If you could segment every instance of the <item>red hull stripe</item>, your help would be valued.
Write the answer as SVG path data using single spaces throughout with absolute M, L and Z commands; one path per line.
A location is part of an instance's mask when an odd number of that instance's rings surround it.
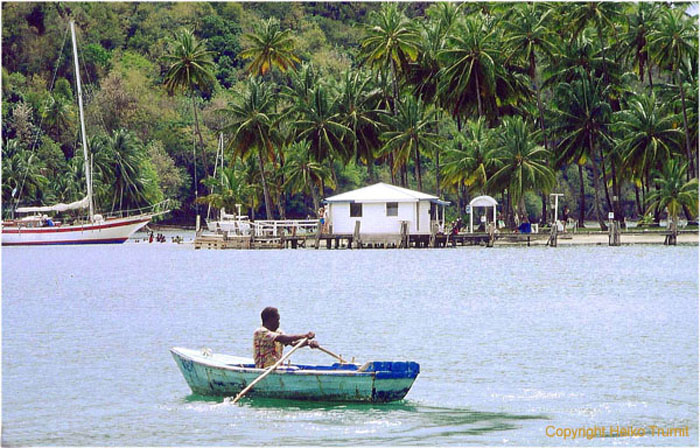
M 2 243 L 3 246 L 14 246 L 37 245 L 57 245 L 80 244 L 114 244 L 123 243 L 129 238 L 115 238 L 113 239 L 102 239 L 80 240 L 52 241 L 30 242 L 6 243 Z
M 119 227 L 128 225 L 132 225 L 136 223 L 146 222 L 150 221 L 150 218 L 137 220 L 92 226 L 68 226 L 64 227 L 60 226 L 40 228 L 24 228 L 21 230 L 14 228 L 3 229 L 1 233 L 12 234 L 17 234 L 21 233 L 26 234 L 47 233 L 70 232 L 77 232 L 98 230 L 115 227 Z

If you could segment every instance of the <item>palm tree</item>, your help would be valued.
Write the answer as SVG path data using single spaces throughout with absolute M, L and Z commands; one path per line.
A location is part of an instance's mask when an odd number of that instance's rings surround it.
M 248 47 L 238 55 L 243 59 L 252 59 L 246 69 L 250 73 L 255 76 L 265 76 L 271 68 L 276 67 L 282 72 L 286 72 L 289 68 L 293 68 L 295 64 L 301 62 L 294 52 L 294 39 L 291 29 L 281 30 L 279 21 L 273 18 L 270 18 L 255 27 L 255 32 L 243 34 L 244 39 L 248 41 Z
M 677 232 L 678 217 L 681 211 L 684 207 L 688 209 L 693 216 L 697 215 L 698 209 L 698 178 L 693 178 L 687 182 L 684 175 L 687 171 L 687 163 L 683 163 L 676 159 L 670 159 L 665 162 L 662 170 L 654 180 L 658 186 L 658 189 L 650 193 L 648 199 L 647 213 L 666 208 L 670 219 L 673 223 L 671 227 L 674 240 Z
M 270 160 L 274 157 L 273 138 L 274 110 L 274 97 L 269 86 L 259 79 L 252 78 L 247 81 L 245 91 L 242 92 L 237 101 L 222 111 L 231 119 L 231 123 L 225 127 L 224 131 L 233 134 L 225 150 L 233 152 L 233 158 L 247 159 L 253 153 L 257 156 L 259 173 L 264 195 L 266 215 L 268 220 L 272 220 L 272 204 L 265 174 L 265 160 Z
M 580 177 L 581 211 L 579 217 L 579 222 L 582 226 L 585 213 L 585 204 L 583 192 L 583 174 L 582 165 L 590 158 L 593 171 L 594 193 L 594 207 L 597 219 L 602 229 L 607 230 L 600 206 L 599 198 L 601 189 L 598 163 L 595 158 L 601 153 L 600 145 L 608 139 L 607 130 L 611 109 L 608 103 L 604 100 L 603 85 L 602 80 L 590 81 L 585 76 L 579 80 L 568 83 L 561 84 L 556 93 L 557 103 L 554 111 L 558 121 L 553 133 L 559 137 L 558 151 L 556 165 L 560 166 L 567 163 L 578 162 Z
M 633 8 L 627 16 L 628 20 L 628 31 L 622 35 L 621 44 L 622 53 L 628 61 L 632 62 L 637 72 L 640 82 L 643 82 L 645 74 L 648 74 L 648 79 L 650 91 L 653 92 L 652 69 L 652 62 L 649 55 L 648 39 L 652 29 L 658 19 L 660 9 L 658 4 L 650 2 L 641 2 L 630 7 Z
M 58 95 L 49 97 L 41 110 L 42 120 L 48 131 L 48 135 L 55 141 L 64 144 L 71 140 L 75 135 L 75 119 L 76 121 L 75 111 L 69 101 Z M 72 157 L 72 153 L 65 155 Z
M 443 177 L 445 182 L 452 185 L 466 185 L 471 193 L 486 193 L 487 182 L 492 170 L 494 142 L 493 131 L 487 127 L 485 118 L 481 117 L 476 120 L 469 120 L 465 125 L 464 133 L 456 133 L 456 141 L 448 150 L 445 155 L 445 162 L 442 168 Z
M 495 157 L 496 171 L 489 179 L 487 185 L 490 190 L 502 190 L 507 189 L 511 196 L 513 202 L 517 203 L 519 214 L 526 214 L 524 198 L 526 191 L 535 191 L 547 193 L 554 187 L 556 181 L 554 172 L 548 165 L 549 151 L 537 144 L 528 123 L 518 116 L 504 118 L 502 124 L 495 132 Z
M 449 98 L 452 115 L 458 119 L 459 128 L 459 116 L 464 113 L 467 105 L 475 98 L 478 116 L 484 116 L 483 100 L 495 91 L 496 77 L 496 62 L 499 50 L 496 43 L 496 29 L 487 25 L 491 22 L 478 15 L 458 21 L 449 36 L 446 47 L 437 54 L 443 66 L 440 76 L 440 95 L 445 98 Z
M 394 152 L 395 156 L 393 169 L 395 170 L 401 166 L 407 164 L 409 157 L 413 156 L 414 160 L 415 175 L 419 191 L 422 191 L 422 181 L 420 152 L 436 148 L 439 137 L 433 130 L 436 126 L 436 122 L 433 111 L 428 111 L 421 101 L 409 94 L 399 107 L 398 115 L 394 117 L 387 117 L 389 130 L 381 134 L 385 142 L 383 152 Z
M 398 7 L 397 3 L 384 3 L 380 11 L 371 13 L 370 24 L 366 29 L 366 36 L 361 43 L 361 50 L 363 57 L 363 63 L 377 70 L 390 70 L 392 74 L 393 94 L 393 110 L 396 115 L 399 99 L 398 71 L 403 71 L 408 63 L 416 60 L 418 56 L 420 37 L 414 25 Z
M 47 187 L 49 180 L 41 173 L 43 166 L 42 161 L 34 156 L 34 154 L 29 151 L 24 150 L 19 140 L 15 139 L 10 139 L 2 146 L 2 200 L 4 209 L 10 209 L 24 198 L 26 202 L 31 202 L 36 200 L 38 196 L 41 196 L 41 191 Z
M 549 16 L 553 9 L 548 8 L 544 11 L 542 5 L 534 4 L 521 4 L 513 9 L 513 17 L 505 23 L 506 31 L 505 45 L 510 53 L 508 60 L 519 54 L 528 64 L 528 73 L 531 82 L 535 87 L 539 117 L 539 124 L 545 149 L 550 150 L 548 141 L 541 96 L 540 86 L 537 77 L 537 51 L 550 57 L 557 51 L 554 42 L 554 35 L 551 31 L 548 21 Z M 547 197 L 542 194 L 542 220 L 546 220 Z
M 165 60 L 170 64 L 164 79 L 164 83 L 167 90 L 171 95 L 177 91 L 186 92 L 191 97 L 195 123 L 195 131 L 198 136 L 200 148 L 202 152 L 202 160 L 205 173 L 208 173 L 203 137 L 199 126 L 195 90 L 208 92 L 215 83 L 214 71 L 216 66 L 213 60 L 213 52 L 206 49 L 206 40 L 196 40 L 193 31 L 183 29 L 176 36 L 175 40 L 170 42 L 169 53 L 164 56 Z
M 197 199 L 201 203 L 207 204 L 219 209 L 224 208 L 231 210 L 235 210 L 235 205 L 239 203 L 249 205 L 254 202 L 254 198 L 257 192 L 255 185 L 248 183 L 246 178 L 245 169 L 241 166 L 223 167 L 219 176 L 216 178 L 210 176 L 202 182 L 213 191 L 208 195 Z
M 686 154 L 689 161 L 689 176 L 698 177 L 698 170 L 693 161 L 689 123 L 687 118 L 685 93 L 681 76 L 681 65 L 684 60 L 698 53 L 697 38 L 698 32 L 695 20 L 689 18 L 681 8 L 664 10 L 658 27 L 651 32 L 649 38 L 649 45 L 651 49 L 651 56 L 660 68 L 667 69 L 672 72 L 681 97 L 685 137 Z
M 620 16 L 620 4 L 612 2 L 586 2 L 582 3 L 577 3 L 565 4 L 564 8 L 568 9 L 567 20 L 569 23 L 569 28 L 576 37 L 588 26 L 589 22 L 594 22 L 598 37 L 603 61 L 603 65 L 604 81 L 609 82 L 608 75 L 606 56 L 605 50 L 607 45 L 603 36 L 607 30 L 611 30 L 617 39 L 617 33 L 615 19 Z
M 314 214 L 319 208 L 320 203 L 316 188 L 320 188 L 325 184 L 335 189 L 335 185 L 330 168 L 317 161 L 311 156 L 310 145 L 308 141 L 303 141 L 294 143 L 288 148 L 288 155 L 285 167 L 286 181 L 285 186 L 290 188 L 292 194 L 309 192 L 312 198 Z
M 379 11 L 372 12 L 370 16 L 370 23 L 365 30 L 366 35 L 361 44 L 362 63 L 371 67 L 384 82 L 387 72 L 391 72 L 392 94 L 391 110 L 393 114 L 397 115 L 400 98 L 399 85 L 399 75 L 406 72 L 408 64 L 418 59 L 420 37 L 414 23 L 405 16 L 396 3 L 384 3 Z M 394 164 L 392 152 L 387 155 L 392 168 Z M 395 182 L 394 170 L 391 168 L 391 182 Z M 401 178 L 403 185 L 405 178 L 403 172 Z
M 640 178 L 648 176 L 651 170 L 659 167 L 661 163 L 671 157 L 683 136 L 682 132 L 673 126 L 677 118 L 664 106 L 657 101 L 655 95 L 639 95 L 630 101 L 627 108 L 615 114 L 615 126 L 622 137 L 618 144 L 622 147 L 623 161 L 623 167 L 632 169 L 633 173 Z
M 535 87 L 539 114 L 539 123 L 543 137 L 545 149 L 549 150 L 546 131 L 540 88 L 537 78 L 537 52 L 551 57 L 557 51 L 554 42 L 554 36 L 548 25 L 549 15 L 554 10 L 550 9 L 543 10 L 543 6 L 538 4 L 518 4 L 513 11 L 513 17 L 505 23 L 506 32 L 505 45 L 509 52 L 508 60 L 517 55 L 522 57 L 528 64 L 527 72 L 532 83 Z
M 111 161 L 112 181 L 112 211 L 114 211 L 118 199 L 119 211 L 125 208 L 135 208 L 144 204 L 146 200 L 144 193 L 145 186 L 145 180 L 142 173 L 142 168 L 144 149 L 140 140 L 127 130 L 117 129 L 107 138 L 105 148 Z
M 346 133 L 343 142 L 344 147 L 352 147 L 352 153 L 359 160 L 363 160 L 366 165 L 370 181 L 374 181 L 374 173 L 373 168 L 375 161 L 376 152 L 381 145 L 380 136 L 382 123 L 378 120 L 379 110 L 378 105 L 381 100 L 381 90 L 371 85 L 371 78 L 361 71 L 352 72 L 348 70 L 345 74 L 338 103 L 338 110 L 341 118 L 340 122 L 350 129 L 351 133 Z
M 338 102 L 323 84 L 319 84 L 311 93 L 311 103 L 299 102 L 294 106 L 297 118 L 292 125 L 296 132 L 298 140 L 308 140 L 310 144 L 309 150 L 316 161 L 323 162 L 337 156 L 347 162 L 353 155 L 343 142 L 344 137 L 353 131 L 343 123 L 338 110 Z

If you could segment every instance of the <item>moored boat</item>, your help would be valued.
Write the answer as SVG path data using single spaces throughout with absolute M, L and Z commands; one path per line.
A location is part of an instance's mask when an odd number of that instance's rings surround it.
M 14 209 L 13 218 L 2 222 L 1 237 L 3 246 L 34 245 L 123 243 L 134 233 L 149 223 L 152 218 L 168 212 L 167 208 L 168 200 L 141 210 L 131 216 L 127 216 L 128 211 L 116 211 L 113 216 L 108 217 L 95 213 L 92 186 L 92 174 L 87 141 L 77 49 L 77 45 L 74 22 L 70 21 L 70 26 L 72 41 L 80 124 L 80 133 L 82 144 L 87 195 L 80 200 L 67 204 L 62 203 L 53 205 L 21 207 Z M 55 217 L 51 217 L 44 213 L 62 213 L 88 208 L 88 216 L 77 220 L 71 217 L 72 222 L 68 225 Z M 14 220 L 14 213 L 28 215 Z M 15 197 L 15 190 L 11 196 Z
M 419 364 L 412 362 L 385 362 L 372 361 L 362 365 L 354 364 L 311 365 L 293 364 L 283 364 L 258 383 L 246 396 L 303 400 L 357 402 L 389 402 L 403 399 L 411 388 L 420 370 Z M 266 370 L 255 368 L 252 358 L 239 357 L 220 354 L 213 354 L 206 350 L 193 350 L 174 346 L 170 351 L 189 386 L 193 393 L 210 396 L 234 396 L 261 375 Z

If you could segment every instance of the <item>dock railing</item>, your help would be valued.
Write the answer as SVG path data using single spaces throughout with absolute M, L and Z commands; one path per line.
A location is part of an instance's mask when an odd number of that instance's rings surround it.
M 292 235 L 312 235 L 316 233 L 319 225 L 319 219 L 308 219 L 306 220 L 258 220 L 250 222 L 253 229 L 255 237 L 279 237 L 283 235 L 291 236 Z

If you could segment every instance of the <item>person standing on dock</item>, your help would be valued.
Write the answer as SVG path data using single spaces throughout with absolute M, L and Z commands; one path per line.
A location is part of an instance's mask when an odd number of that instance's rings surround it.
M 256 368 L 266 368 L 276 363 L 283 356 L 283 346 L 292 344 L 304 338 L 308 338 L 307 345 L 312 348 L 319 348 L 318 342 L 312 340 L 315 336 L 314 332 L 310 331 L 304 334 L 286 335 L 279 329 L 280 317 L 278 310 L 274 307 L 267 307 L 261 312 L 262 326 L 254 331 L 254 337 L 253 345 L 254 353 L 254 359 Z

